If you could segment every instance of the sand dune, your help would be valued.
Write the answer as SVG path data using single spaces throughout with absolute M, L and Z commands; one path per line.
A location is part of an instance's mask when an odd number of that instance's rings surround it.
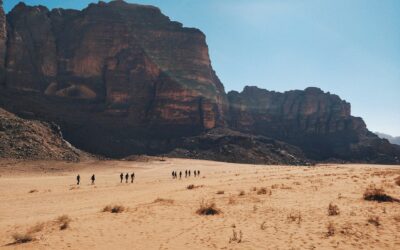
M 395 178 L 400 176 L 400 167 L 369 165 L 326 165 L 314 167 L 260 166 L 177 159 L 166 159 L 166 161 L 134 162 L 126 161 L 95 161 L 76 163 L 52 162 L 24 162 L 2 161 L 0 165 L 0 248 L 9 249 L 299 249 L 400 249 L 400 203 L 394 202 L 380 203 L 362 200 L 364 191 L 371 183 L 384 188 L 387 194 L 400 199 L 400 186 L 395 184 Z M 202 201 L 215 204 L 222 214 L 210 216 L 197 215 L 196 211 Z M 172 180 L 171 171 L 200 169 L 202 176 Z M 31 231 L 32 241 L 27 243 L 14 244 L 13 234 Z M 119 183 L 119 173 L 134 171 L 137 175 L 133 184 Z M 101 212 L 106 205 L 121 205 L 126 209 L 120 213 Z M 71 220 L 66 230 L 60 230 L 60 223 L 56 218 L 66 214 Z M 340 214 L 333 216 L 327 215 L 330 202 L 338 207 Z M 82 176 L 82 183 L 78 188 L 75 183 L 77 172 Z M 96 173 L 96 185 L 90 185 L 90 175 Z M 327 225 L 331 222 L 332 235 L 328 235 Z M 196 185 L 195 189 L 186 189 L 189 184 Z

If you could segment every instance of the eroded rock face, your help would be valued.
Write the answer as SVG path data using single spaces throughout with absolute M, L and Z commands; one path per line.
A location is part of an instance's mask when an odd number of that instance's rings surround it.
M 204 34 L 197 29 L 183 28 L 182 24 L 171 21 L 155 7 L 131 4 L 120 1 L 92 4 L 82 11 L 55 9 L 50 11 L 42 6 L 29 7 L 20 2 L 7 16 L 9 27 L 6 86 L 8 90 L 17 92 L 28 91 L 34 95 L 57 99 L 58 110 L 37 105 L 23 107 L 47 120 L 58 120 L 74 144 L 86 147 L 79 137 L 92 138 L 107 137 L 118 142 L 128 138 L 116 136 L 113 130 L 125 129 L 130 136 L 156 133 L 174 136 L 195 134 L 224 124 L 227 107 L 226 95 L 223 86 L 212 69 Z M 79 106 L 80 115 L 59 112 L 73 102 Z M 94 133 L 90 126 L 94 126 L 99 130 Z M 75 129 L 78 125 L 85 135 Z M 87 119 L 85 125 L 80 122 Z
M 299 146 L 311 159 L 324 160 L 335 158 L 349 160 L 355 160 L 379 158 L 378 154 L 385 154 L 389 152 L 386 162 L 397 159 L 400 155 L 400 151 L 368 131 L 364 122 L 361 118 L 351 116 L 350 104 L 342 100 L 336 95 L 324 92 L 317 88 L 308 88 L 303 91 L 298 90 L 281 93 L 248 86 L 240 93 L 233 91 L 228 94 L 231 115 L 229 123 L 231 127 L 240 131 L 268 136 Z
M 3 2 L 4 1 L 0 0 L 0 85 L 3 85 L 5 81 L 5 66 L 6 48 L 7 35 L 6 16 L 3 7 Z

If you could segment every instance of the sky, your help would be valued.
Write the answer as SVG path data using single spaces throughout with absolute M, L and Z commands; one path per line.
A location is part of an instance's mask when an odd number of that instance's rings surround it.
M 363 118 L 370 130 L 400 136 L 400 0 L 180 0 L 126 0 L 130 2 L 157 6 L 172 20 L 181 22 L 185 27 L 195 27 L 201 29 L 206 35 L 213 67 L 227 90 L 242 90 L 245 85 L 255 85 L 269 90 L 284 91 L 295 89 L 304 89 L 309 86 L 314 86 L 338 95 L 352 104 L 352 114 Z M 25 3 L 31 5 L 44 5 L 50 8 L 58 7 L 80 9 L 95 1 L 85 0 L 26 0 Z M 20 1 L 12 0 L 4 0 L 4 7 L 7 12 Z

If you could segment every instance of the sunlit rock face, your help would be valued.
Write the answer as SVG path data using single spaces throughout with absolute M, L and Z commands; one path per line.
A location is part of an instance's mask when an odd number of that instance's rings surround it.
M 332 158 L 348 160 L 364 160 L 389 162 L 394 161 L 400 156 L 400 150 L 369 132 L 364 122 L 361 118 L 351 116 L 350 104 L 335 95 L 324 92 L 317 88 L 308 88 L 303 91 L 298 90 L 281 93 L 248 86 L 241 93 L 233 91 L 228 94 L 231 115 L 229 123 L 231 127 L 237 130 L 255 134 L 259 134 L 285 141 L 298 146 L 311 158 L 319 160 L 324 160 Z
M 197 133 L 204 130 L 224 125 L 227 102 L 223 86 L 211 66 L 205 36 L 201 31 L 191 28 L 183 28 L 181 23 L 171 21 L 155 7 L 131 4 L 120 1 L 113 1 L 109 3 L 90 4 L 84 11 L 56 9 L 50 10 L 42 6 L 33 7 L 20 3 L 7 15 L 9 26 L 6 85 L 8 90 L 19 92 L 30 92 L 32 95 L 22 94 L 28 98 L 43 96 L 51 99 L 50 106 L 56 105 L 60 108 L 42 106 L 50 99 L 43 98 L 41 105 L 30 105 L 23 108 L 48 120 L 58 119 L 74 143 L 86 147 L 79 137 L 83 136 L 87 139 L 98 136 L 99 131 L 91 133 L 92 122 L 106 129 L 102 133 L 110 133 L 110 140 L 125 140 L 126 136 L 119 138 L 111 131 L 125 129 L 130 136 L 156 133 L 175 136 Z M 63 114 L 62 109 L 71 109 L 70 105 L 79 107 L 72 113 Z M 85 131 L 84 135 L 74 129 L 75 124 Z M 83 126 L 80 120 L 89 120 Z

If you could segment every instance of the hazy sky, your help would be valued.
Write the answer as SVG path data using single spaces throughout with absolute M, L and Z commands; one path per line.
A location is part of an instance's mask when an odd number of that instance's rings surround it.
M 352 115 L 363 117 L 370 130 L 383 132 L 393 135 L 400 135 L 400 0 L 216 0 L 128 0 L 131 2 L 156 5 L 173 20 L 181 22 L 188 27 L 197 27 L 206 34 L 213 66 L 227 90 L 242 90 L 245 85 L 254 85 L 271 90 L 282 91 L 294 89 L 303 89 L 309 86 L 316 86 L 338 95 L 352 104 Z M 82 9 L 90 2 L 98 2 L 87 0 L 26 0 L 25 3 L 32 5 L 40 4 L 52 8 L 57 7 Z M 4 6 L 7 12 L 19 1 L 15 0 L 5 0 Z

